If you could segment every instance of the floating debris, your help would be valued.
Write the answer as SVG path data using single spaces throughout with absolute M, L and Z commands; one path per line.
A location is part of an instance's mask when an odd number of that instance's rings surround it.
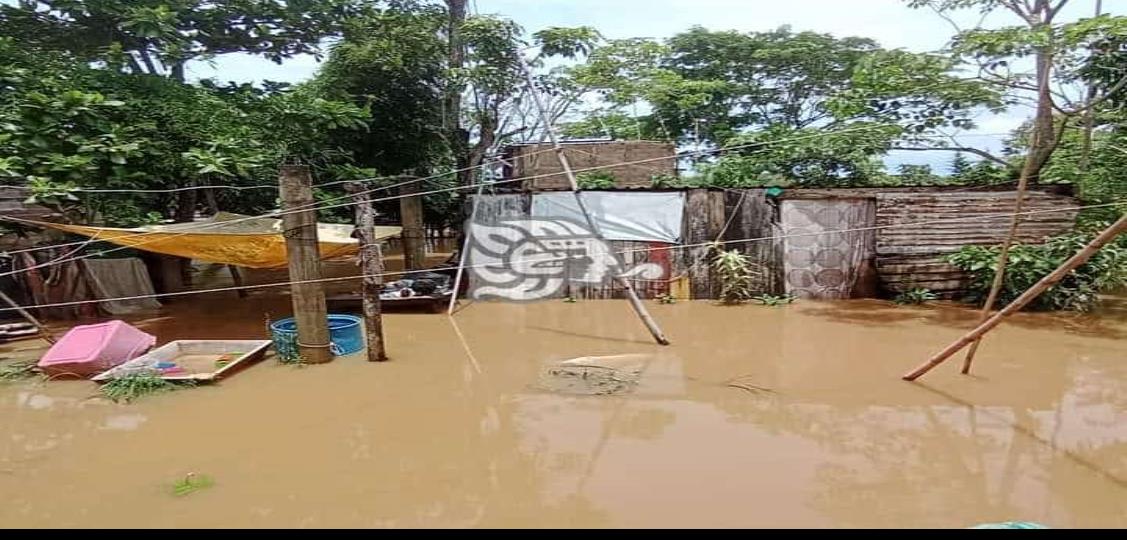
M 540 385 L 543 389 L 554 392 L 578 395 L 610 395 L 631 392 L 637 385 L 642 371 L 644 355 L 618 355 L 601 357 L 582 357 L 549 364 L 541 371 Z

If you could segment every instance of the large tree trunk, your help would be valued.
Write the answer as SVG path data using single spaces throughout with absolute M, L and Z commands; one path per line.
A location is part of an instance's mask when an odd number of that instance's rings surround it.
M 461 121 L 461 105 L 463 85 L 451 83 L 447 85 L 444 98 L 444 125 L 451 151 L 454 155 L 456 167 L 459 171 L 457 177 L 459 185 L 469 185 L 473 183 L 473 171 L 466 170 L 470 165 L 469 131 L 463 128 Z M 466 0 L 446 0 L 449 20 L 447 29 L 448 49 L 447 70 L 453 70 L 463 67 L 465 63 L 466 49 L 461 37 L 461 28 L 466 19 Z

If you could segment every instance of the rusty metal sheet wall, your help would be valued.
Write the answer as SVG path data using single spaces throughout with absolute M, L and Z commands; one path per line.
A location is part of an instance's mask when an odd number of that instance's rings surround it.
M 946 256 L 966 245 L 989 245 L 1001 243 L 1006 236 L 1016 197 L 1015 191 L 999 192 L 962 191 L 958 192 L 906 193 L 876 193 L 876 225 L 884 228 L 876 231 L 876 264 L 883 288 L 894 293 L 920 286 L 947 297 L 955 296 L 966 286 L 966 275 L 945 261 Z M 1028 192 L 1025 207 L 1028 211 L 1057 210 L 1063 211 L 1024 216 L 1018 231 L 1018 241 L 1026 243 L 1041 242 L 1047 237 L 1066 232 L 1074 226 L 1077 212 L 1071 209 L 1080 203 L 1073 197 L 1040 192 Z

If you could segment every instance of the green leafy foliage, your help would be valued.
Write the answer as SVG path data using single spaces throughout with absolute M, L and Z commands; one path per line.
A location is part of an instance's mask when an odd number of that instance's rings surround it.
M 1127 239 L 1121 237 L 1100 250 L 1086 263 L 1068 274 L 1057 284 L 1042 294 L 1029 305 L 1035 310 L 1059 310 L 1088 311 L 1099 305 L 1099 295 L 1127 286 Z M 999 298 L 1000 306 L 1009 303 L 1089 243 L 1107 223 L 1098 223 L 1079 231 L 1051 238 L 1042 245 L 1016 245 L 1011 249 Z M 978 303 L 983 302 L 995 275 L 999 247 L 967 246 L 948 257 L 949 262 L 970 274 L 971 278 L 967 300 Z
M 303 88 L 272 87 L 264 90 L 247 85 L 189 85 L 161 77 L 127 74 L 92 67 L 62 53 L 31 50 L 8 39 L 0 39 L 0 78 L 5 86 L 0 98 L 0 173 L 6 182 L 29 186 L 33 202 L 51 206 L 72 220 L 120 226 L 138 225 L 174 216 L 180 202 L 173 195 L 130 192 L 134 190 L 174 189 L 201 183 L 243 185 L 273 182 L 278 164 L 289 158 L 322 165 L 347 157 L 329 149 L 328 133 L 364 129 L 368 111 L 352 104 L 324 99 Z M 276 194 L 263 191 L 223 192 L 217 193 L 218 204 L 228 211 L 257 213 L 274 207 Z M 109 195 L 77 191 L 75 187 L 120 190 Z
M 285 2 L 250 0 L 22 0 L 16 3 L 0 5 L 0 34 L 16 38 L 28 46 L 46 50 L 66 50 L 85 61 L 108 60 L 114 65 L 126 67 L 133 73 L 169 74 L 182 79 L 184 63 L 192 59 L 237 52 L 260 55 L 276 62 L 300 54 L 319 54 L 320 40 L 338 33 L 344 21 L 371 9 L 370 3 L 362 0 L 317 0 Z
M 940 297 L 929 289 L 918 287 L 913 288 L 896 295 L 893 300 L 896 304 L 903 305 L 920 305 L 930 301 L 936 300 Z
M 745 187 L 803 185 L 808 186 L 828 186 L 846 184 L 880 184 L 885 177 L 882 164 L 875 157 L 885 152 L 900 130 L 895 126 L 877 124 L 860 123 L 837 130 L 810 128 L 795 130 L 780 125 L 742 135 L 729 140 L 726 146 L 740 148 L 727 153 L 715 162 L 700 165 L 700 174 L 704 176 L 706 185 L 725 187 Z
M 579 173 L 576 177 L 577 184 L 580 189 L 610 189 L 615 187 L 616 180 L 614 174 L 608 171 L 590 171 Z

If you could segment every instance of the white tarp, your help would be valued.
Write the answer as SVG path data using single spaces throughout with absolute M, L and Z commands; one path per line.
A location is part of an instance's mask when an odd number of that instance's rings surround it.
M 580 196 L 606 240 L 651 241 L 675 244 L 680 243 L 684 205 L 684 194 L 680 192 L 637 193 L 609 192 L 583 192 Z M 535 193 L 532 197 L 531 214 L 533 218 L 567 218 L 587 225 L 572 192 Z

